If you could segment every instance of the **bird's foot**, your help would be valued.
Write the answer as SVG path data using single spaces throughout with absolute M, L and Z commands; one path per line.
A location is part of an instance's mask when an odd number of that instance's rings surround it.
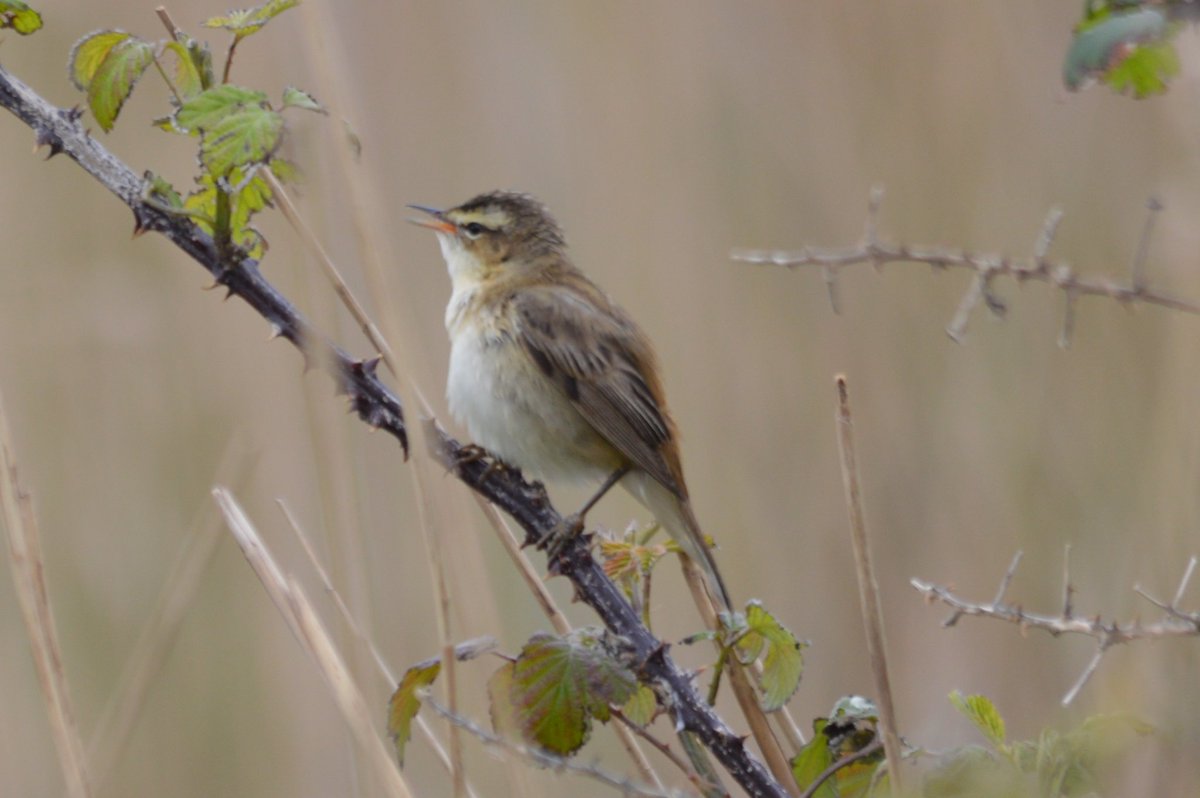
M 500 472 L 516 470 L 479 444 L 470 443 L 462 446 L 454 453 L 453 462 L 453 468 L 460 469 L 472 464 L 484 461 L 486 464 L 478 479 L 478 484 L 483 484 L 493 475 Z
M 546 551 L 548 559 L 552 567 L 572 541 L 584 532 L 584 518 L 578 513 L 573 513 L 561 519 L 560 523 L 543 538 L 537 547 Z

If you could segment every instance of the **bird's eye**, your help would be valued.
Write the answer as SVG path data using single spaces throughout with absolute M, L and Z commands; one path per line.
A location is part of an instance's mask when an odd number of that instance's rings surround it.
M 486 229 L 483 225 L 477 222 L 469 222 L 461 227 L 464 233 L 471 239 L 477 239 Z

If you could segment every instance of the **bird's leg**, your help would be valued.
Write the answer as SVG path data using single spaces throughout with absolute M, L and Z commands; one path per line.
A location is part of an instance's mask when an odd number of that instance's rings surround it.
M 561 552 L 565 545 L 582 532 L 586 515 L 603 496 L 623 477 L 630 471 L 630 466 L 626 464 L 619 467 L 610 474 L 592 497 L 577 511 L 562 519 L 561 523 L 545 537 L 539 547 L 546 550 L 551 561 L 555 560 Z

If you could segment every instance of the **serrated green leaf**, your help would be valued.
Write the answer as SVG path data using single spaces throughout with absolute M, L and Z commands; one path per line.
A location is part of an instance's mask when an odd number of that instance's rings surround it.
M 1119 68 L 1140 50 L 1149 49 L 1151 54 L 1136 60 L 1119 75 L 1122 85 L 1113 87 L 1121 90 L 1126 87 L 1150 93 L 1165 89 L 1165 80 L 1178 71 L 1177 59 L 1156 50 L 1156 45 L 1165 45 L 1173 57 L 1174 49 L 1167 41 L 1173 33 L 1173 28 L 1167 25 L 1166 18 L 1161 10 L 1142 8 L 1113 12 L 1106 7 L 1089 15 L 1077 28 L 1063 65 L 1063 83 L 1069 90 L 1078 90 L 1091 78 L 1101 78 L 1109 82 L 1109 74 Z
M 432 684 L 440 672 L 441 666 L 440 660 L 435 659 L 413 666 L 407 670 L 389 701 L 387 728 L 395 746 L 399 764 L 403 767 L 405 746 L 411 738 L 411 725 L 421 706 L 421 701 L 416 691 Z
M 957 691 L 953 691 L 949 697 L 951 702 L 960 712 L 970 720 L 991 744 L 998 750 L 1002 750 L 1005 746 L 1006 734 L 1004 721 L 992 702 L 986 696 L 980 695 L 964 696 Z
M 524 738 L 553 753 L 565 756 L 579 749 L 588 738 L 592 719 L 607 720 L 610 704 L 625 704 L 634 693 L 637 683 L 632 674 L 607 652 L 600 637 L 592 630 L 579 630 L 563 638 L 545 634 L 533 635 L 514 664 L 510 698 L 516 708 L 517 720 Z
M 179 41 L 168 41 L 165 45 L 166 49 L 175 55 L 176 65 L 173 77 L 173 85 L 181 100 L 186 101 L 198 95 L 203 89 L 204 82 L 201 74 L 188 47 Z
M 120 110 L 132 91 L 138 80 L 153 61 L 155 56 L 155 45 L 133 37 L 129 37 L 111 47 L 96 69 L 88 86 L 88 103 L 94 117 L 104 131 L 110 131 Z
M 210 28 L 221 28 L 232 32 L 238 40 L 257 32 L 271 19 L 283 12 L 299 4 L 299 0 L 272 0 L 260 6 L 248 9 L 231 11 L 223 16 L 213 17 L 205 21 L 203 25 Z
M 810 740 L 791 761 L 792 772 L 797 784 L 803 792 L 833 763 L 833 756 L 828 746 L 828 741 L 824 731 L 825 719 L 817 719 L 814 723 L 814 732 Z M 814 798 L 839 798 L 831 780 L 827 780 L 813 793 Z
M 245 88 L 231 84 L 224 84 L 207 90 L 186 102 L 175 112 L 176 123 L 181 129 L 193 132 L 207 131 L 225 117 L 249 107 L 261 107 L 267 103 L 267 95 L 263 92 Z
M 757 650 L 765 646 L 765 653 L 760 681 L 763 692 L 763 710 L 769 712 L 774 711 L 785 705 L 797 688 L 803 671 L 802 643 L 768 611 L 757 600 L 748 603 L 745 615 L 747 632 L 738 640 L 740 650 Z
M 90 33 L 76 41 L 71 50 L 68 61 L 68 73 L 71 81 L 80 91 L 87 91 L 98 69 L 113 47 L 125 40 L 132 38 L 131 34 L 118 30 L 101 30 Z
M 38 30 L 44 25 L 39 13 L 20 0 L 0 0 L 0 29 L 9 28 L 14 30 L 21 35 L 28 35 Z
M 657 699 L 653 690 L 645 685 L 639 685 L 622 708 L 622 715 L 631 723 L 639 727 L 644 727 L 654 719 L 657 709 Z
M 283 126 L 282 116 L 272 109 L 255 106 L 249 107 L 224 117 L 202 136 L 201 149 L 201 162 L 215 174 L 225 174 L 235 167 L 266 162 L 278 147 L 282 140 Z
M 236 167 L 266 162 L 282 140 L 283 120 L 280 114 L 269 107 L 264 93 L 228 84 L 224 84 L 205 91 L 183 104 L 175 114 L 175 123 L 180 128 L 201 134 L 201 161 L 207 169 L 217 175 L 225 175 Z
M 309 93 L 297 88 L 289 86 L 284 89 L 282 100 L 283 108 L 292 107 L 317 112 L 323 114 L 328 113 L 324 106 L 317 101 Z
M 1167 82 L 1180 72 L 1179 58 L 1173 43 L 1164 41 L 1133 46 L 1130 52 L 1104 75 L 1104 82 L 1119 93 L 1130 92 L 1137 100 L 1167 91 Z

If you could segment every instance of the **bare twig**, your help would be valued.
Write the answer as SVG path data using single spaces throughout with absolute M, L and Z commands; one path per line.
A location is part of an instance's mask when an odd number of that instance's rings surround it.
M 837 430 L 847 510 L 849 515 L 852 548 L 854 553 L 861 608 L 866 634 L 868 652 L 877 693 L 883 743 L 890 773 L 890 781 L 892 796 L 900 795 L 901 783 L 900 767 L 902 752 L 887 664 L 886 642 L 877 580 L 874 573 L 866 531 L 853 432 L 853 423 L 845 375 L 838 374 L 835 380 L 838 395 Z
M 21 485 L 12 441 L 2 396 L 0 396 L 0 516 L 6 529 L 11 570 L 48 715 L 53 736 L 69 794 L 73 798 L 88 798 L 92 793 L 84 752 L 72 706 L 54 619 L 47 591 L 39 533 L 30 495 Z
M 470 719 L 452 712 L 427 693 L 422 698 L 424 704 L 429 706 L 439 715 L 455 726 L 467 732 L 485 745 L 517 755 L 538 766 L 559 773 L 568 773 L 589 778 L 614 788 L 624 795 L 646 798 L 689 798 L 689 794 L 676 790 L 635 783 L 624 776 L 608 772 L 593 765 L 583 765 L 538 749 L 514 743 L 488 731 Z
M 1023 630 L 1030 628 L 1040 629 L 1052 635 L 1073 634 L 1088 636 L 1096 640 L 1097 648 L 1087 666 L 1062 699 L 1064 705 L 1071 703 L 1096 670 L 1104 654 L 1114 646 L 1139 640 L 1200 636 L 1200 612 L 1185 612 L 1178 605 L 1196 567 L 1197 557 L 1191 558 L 1173 600 L 1166 602 L 1154 598 L 1135 585 L 1134 591 L 1164 612 L 1164 618 L 1154 623 L 1105 621 L 1098 615 L 1091 618 L 1078 617 L 1074 613 L 1072 603 L 1073 588 L 1070 583 L 1068 567 L 1064 565 L 1064 596 L 1062 613 L 1056 616 L 1029 612 L 1020 607 L 1004 603 L 1004 596 L 1019 559 L 1019 553 L 1006 573 L 994 600 L 989 603 L 975 603 L 959 597 L 945 587 L 914 578 L 909 582 L 930 601 L 939 602 L 951 608 L 953 612 L 942 625 L 950 626 L 963 616 L 976 616 L 996 619 L 1016 624 Z
M 1020 282 L 1031 280 L 1045 282 L 1062 291 L 1066 299 L 1064 317 L 1058 343 L 1065 347 L 1069 345 L 1074 325 L 1075 304 L 1079 298 L 1087 296 L 1108 297 L 1124 304 L 1139 303 L 1154 305 L 1191 314 L 1200 314 L 1200 305 L 1151 289 L 1145 277 L 1145 264 L 1155 217 L 1162 206 L 1153 198 L 1148 204 L 1150 214 L 1144 227 L 1132 263 L 1130 283 L 1123 283 L 1104 277 L 1080 277 L 1064 262 L 1052 262 L 1045 259 L 1063 214 L 1057 208 L 1051 210 L 1037 237 L 1032 256 L 1022 260 L 991 254 L 982 254 L 941 246 L 897 244 L 878 238 L 878 218 L 882 193 L 878 187 L 872 191 L 864 234 L 857 244 L 839 248 L 821 248 L 806 246 L 796 251 L 738 249 L 730 253 L 734 260 L 789 267 L 818 266 L 829 289 L 833 310 L 839 312 L 836 283 L 841 268 L 862 263 L 872 263 L 877 269 L 892 263 L 921 263 L 937 268 L 956 267 L 975 272 L 975 278 L 965 293 L 947 330 L 948 335 L 958 343 L 963 339 L 970 314 L 982 300 L 994 314 L 1003 315 L 1005 304 L 990 292 L 990 283 L 995 277 L 1009 276 Z

